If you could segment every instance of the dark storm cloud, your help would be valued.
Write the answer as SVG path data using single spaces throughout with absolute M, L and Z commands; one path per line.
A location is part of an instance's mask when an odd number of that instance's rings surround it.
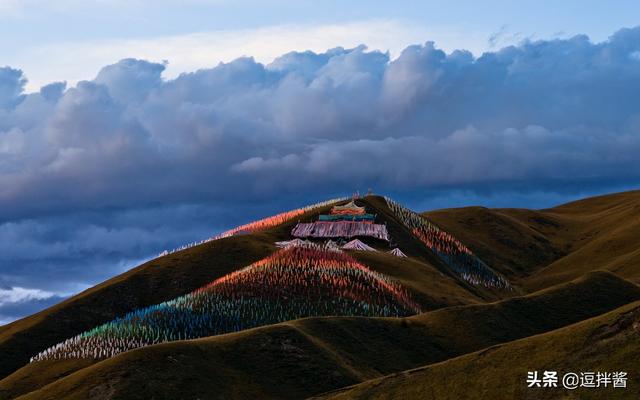
M 593 43 L 586 37 L 525 42 L 476 57 L 463 49 L 447 54 L 431 43 L 407 47 L 397 59 L 365 47 L 332 49 L 323 54 L 292 52 L 265 66 L 248 57 L 163 81 L 164 65 L 130 58 L 103 68 L 95 79 L 67 89 L 65 83 L 52 83 L 37 93 L 24 95 L 25 78 L 20 70 L 0 67 L 0 266 L 0 281 L 11 287 L 40 287 L 54 292 L 70 282 L 78 285 L 95 282 L 165 248 L 207 236 L 220 229 L 272 211 L 371 186 L 380 192 L 402 193 L 422 206 L 411 194 L 435 191 L 438 205 L 448 190 L 461 190 L 473 199 L 498 193 L 579 192 L 584 182 L 590 192 L 614 183 L 621 188 L 640 181 L 640 28 L 620 30 L 603 43 Z
M 0 270 L 0 286 L 11 287 L 35 287 L 52 292 L 60 291 L 60 282 L 64 282 L 66 287 L 81 288 L 89 282 L 106 279 L 135 265 L 164 249 L 171 248 L 178 243 L 185 243 L 208 236 L 213 232 L 225 228 L 228 224 L 241 222 L 227 218 L 219 218 L 220 210 L 191 205 L 183 205 L 129 210 L 102 210 L 7 222 L 0 225 L 0 252 L 3 264 Z

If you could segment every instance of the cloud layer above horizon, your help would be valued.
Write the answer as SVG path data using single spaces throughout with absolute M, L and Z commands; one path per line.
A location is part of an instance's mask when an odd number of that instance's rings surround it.
M 593 43 L 585 36 L 553 40 L 527 41 L 476 57 L 467 51 L 442 52 L 432 42 L 408 47 L 395 59 L 363 46 L 351 49 L 336 48 L 319 54 L 311 52 L 289 52 L 266 66 L 246 57 L 167 80 L 161 76 L 167 65 L 129 58 L 101 69 L 94 80 L 81 82 L 70 88 L 59 82 L 44 86 L 39 93 L 24 94 L 26 78 L 19 69 L 0 67 L 0 248 L 0 288 L 38 288 L 52 294 L 94 283 L 166 247 L 208 236 L 217 230 L 269 211 L 300 205 L 294 201 L 313 200 L 369 187 L 409 198 L 423 191 L 469 190 L 474 193 L 529 192 L 557 193 L 637 184 L 640 175 L 640 27 L 620 30 L 603 43 Z M 0 302 L 0 318 L 12 318 Z

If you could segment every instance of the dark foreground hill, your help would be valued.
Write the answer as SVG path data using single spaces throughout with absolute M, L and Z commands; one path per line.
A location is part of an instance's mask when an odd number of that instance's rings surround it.
M 571 399 L 640 399 L 640 386 L 638 382 L 638 371 L 640 367 L 640 302 L 634 302 L 603 315 L 547 333 L 496 346 L 438 363 L 373 380 L 316 398 L 337 400 L 358 399 L 453 400 L 472 398 L 537 400 L 566 398 Z M 615 388 L 612 383 L 600 388 L 578 388 L 572 391 L 561 388 L 537 387 L 528 389 L 526 381 L 528 371 L 557 371 L 560 377 L 569 372 L 623 371 L 628 374 L 626 388 Z
M 298 399 L 388 374 L 444 360 L 497 344 L 545 332 L 604 313 L 640 298 L 640 288 L 609 273 L 596 272 L 574 281 L 529 295 L 487 304 L 451 307 L 406 318 L 364 318 L 330 317 L 305 319 L 203 339 L 162 344 L 128 352 L 90 366 L 83 359 L 76 365 L 68 360 L 29 364 L 0 383 L 0 395 L 9 398 L 53 382 L 23 398 L 45 399 L 124 398 L 156 399 L 199 398 L 215 399 L 252 398 L 277 398 Z

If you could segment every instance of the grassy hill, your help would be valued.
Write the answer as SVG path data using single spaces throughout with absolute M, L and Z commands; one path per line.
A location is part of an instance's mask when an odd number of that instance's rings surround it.
M 373 380 L 318 397 L 317 399 L 345 400 L 350 399 L 387 399 L 454 400 L 471 398 L 540 400 L 547 399 L 635 399 L 640 397 L 640 387 L 637 383 L 640 364 L 640 302 L 634 302 L 603 315 L 547 333 L 496 346 L 438 363 Z M 562 388 L 528 388 L 526 383 L 527 371 L 557 371 L 560 376 L 568 372 L 624 371 L 628 373 L 628 384 L 626 389 L 609 387 L 605 388 L 579 388 L 573 391 Z
M 488 209 L 477 207 L 441 210 L 422 213 L 458 237 L 494 268 L 503 273 L 527 291 L 537 290 L 555 284 L 568 281 L 591 270 L 606 269 L 634 282 L 640 282 L 640 214 L 640 191 L 631 191 L 586 199 L 543 210 L 503 209 Z
M 555 208 L 551 212 L 560 217 L 571 221 L 580 228 L 575 231 L 580 236 L 574 236 L 575 244 L 567 255 L 548 265 L 528 278 L 525 284 L 531 290 L 570 279 L 590 270 L 599 269 L 606 269 L 636 283 L 640 282 L 640 223 L 640 191 L 597 197 L 568 204 Z
M 163 257 L 144 264 L 43 311 L 0 328 L 0 376 L 5 376 L 29 361 L 30 357 L 45 348 L 87 329 L 138 308 L 163 301 L 191 291 L 223 275 L 266 256 L 274 250 L 272 242 L 265 237 L 251 237 L 239 236 L 212 242 Z
M 463 207 L 465 208 L 446 209 L 427 212 L 422 214 L 443 228 L 457 236 L 471 248 L 483 259 L 511 279 L 527 278 L 530 274 L 564 256 L 570 251 L 572 242 L 567 233 L 570 228 L 566 221 L 539 211 L 520 209 L 490 209 L 482 207 Z
M 275 250 L 274 241 L 290 239 L 290 230 L 298 220 L 315 220 L 318 214 L 328 212 L 329 206 L 310 212 L 274 228 L 258 233 L 234 236 L 210 242 L 155 259 L 89 289 L 59 304 L 31 316 L 4 326 L 0 327 L 0 378 L 4 377 L 27 363 L 30 357 L 42 350 L 72 336 L 137 309 L 162 302 L 190 292 L 218 278 L 267 256 Z M 477 288 L 459 279 L 402 226 L 398 222 L 388 210 L 383 199 L 375 196 L 361 200 L 369 210 L 378 214 L 378 221 L 386 223 L 390 233 L 410 258 L 402 260 L 382 253 L 370 254 L 355 252 L 354 256 L 373 269 L 384 273 L 407 285 L 424 310 L 430 310 L 451 305 L 470 304 L 499 298 L 497 294 L 481 288 Z M 389 250 L 381 241 L 375 245 L 382 250 Z
M 23 398 L 71 398 L 154 398 L 158 399 L 195 398 L 300 398 L 426 364 L 434 363 L 500 343 L 545 332 L 603 313 L 640 298 L 640 288 L 609 273 L 596 272 L 574 281 L 532 294 L 491 303 L 446 308 L 406 318 L 311 318 L 202 339 L 161 344 L 128 352 L 90 366 L 82 362 L 75 373 L 69 361 L 30 364 L 0 382 L 0 397 L 7 398 L 35 389 L 45 383 L 47 375 L 52 383 Z

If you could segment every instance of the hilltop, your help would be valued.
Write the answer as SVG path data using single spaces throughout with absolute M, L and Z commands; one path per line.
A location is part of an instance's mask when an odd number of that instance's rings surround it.
M 497 270 L 503 273 L 528 292 L 573 279 L 591 270 L 606 269 L 636 283 L 640 283 L 640 224 L 640 191 L 631 191 L 585 199 L 542 210 L 508 209 L 490 209 L 479 207 L 469 207 L 431 211 L 422 214 L 459 238 Z

